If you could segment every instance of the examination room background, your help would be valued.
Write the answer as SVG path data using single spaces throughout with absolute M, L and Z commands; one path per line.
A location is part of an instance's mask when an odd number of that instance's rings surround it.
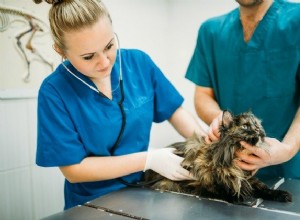
M 24 48 L 30 62 L 30 74 L 28 80 L 24 80 L 27 73 L 27 66 L 21 52 L 16 45 L 16 36 L 30 28 L 23 16 L 5 14 L 10 18 L 9 26 L 4 31 L 1 27 L 0 38 L 0 168 L 0 220 L 26 220 L 39 219 L 63 210 L 63 183 L 64 179 L 58 168 L 40 168 L 35 165 L 36 135 L 36 117 L 37 93 L 40 83 L 51 71 L 50 64 L 56 67 L 60 61 L 60 57 L 52 50 L 52 41 L 47 26 L 43 27 L 43 32 L 38 31 L 34 36 L 31 43 L 44 59 Z M 206 19 L 212 16 L 223 14 L 236 6 L 235 0 L 104 0 L 111 14 L 115 31 L 119 36 L 121 47 L 126 48 L 137 48 L 146 51 L 166 75 L 175 85 L 185 98 L 184 106 L 194 115 L 193 99 L 194 85 L 188 81 L 184 77 L 187 66 L 194 49 L 199 25 Z M 160 124 L 154 124 L 151 136 L 150 147 L 163 147 L 173 142 L 183 140 L 167 122 Z M 35 5 L 31 0 L 0 0 L 0 7 L 11 7 L 31 14 L 48 23 L 48 4 Z M 30 33 L 19 39 L 24 47 L 29 41 Z M 2 13 L 0 26 L 4 24 Z

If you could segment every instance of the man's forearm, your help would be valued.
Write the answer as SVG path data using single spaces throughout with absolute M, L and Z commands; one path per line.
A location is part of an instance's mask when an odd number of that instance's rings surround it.
M 300 108 L 299 108 L 293 121 L 288 131 L 283 140 L 283 143 L 285 143 L 291 146 L 291 154 L 295 155 L 299 150 L 300 148 Z
M 195 101 L 194 99 L 195 104 L 195 108 L 198 116 L 207 124 L 209 125 L 212 121 L 214 119 L 219 115 L 222 110 L 220 108 L 218 104 L 213 98 L 206 94 L 202 93 L 199 93 L 195 95 Z

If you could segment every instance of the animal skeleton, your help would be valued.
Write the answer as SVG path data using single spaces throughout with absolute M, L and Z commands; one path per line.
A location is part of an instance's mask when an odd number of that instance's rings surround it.
M 26 53 L 26 49 L 30 51 L 38 57 L 43 63 L 47 65 L 53 70 L 53 64 L 46 60 L 38 50 L 32 45 L 32 41 L 38 31 L 42 32 L 46 29 L 49 29 L 47 25 L 44 21 L 37 17 L 27 12 L 22 9 L 5 6 L 0 4 L 0 32 L 6 31 L 13 22 L 18 20 L 15 17 L 13 21 L 10 21 L 10 15 L 20 17 L 26 20 L 21 20 L 27 23 L 29 28 L 27 30 L 19 32 L 15 37 L 17 49 L 18 49 L 26 63 L 27 67 L 27 71 L 23 79 L 25 82 L 29 82 L 30 76 L 30 71 L 31 61 Z M 30 34 L 31 34 L 24 48 L 21 41 L 21 40 L 25 35 Z M 44 29 L 40 26 L 44 26 Z

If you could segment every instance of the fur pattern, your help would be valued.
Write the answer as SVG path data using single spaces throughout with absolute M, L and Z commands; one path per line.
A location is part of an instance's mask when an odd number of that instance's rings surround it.
M 171 191 L 195 195 L 203 197 L 225 200 L 232 203 L 236 203 L 244 201 L 248 198 L 261 198 L 265 200 L 270 200 L 282 202 L 289 202 L 293 200 L 291 194 L 285 191 L 269 189 L 268 186 L 253 176 L 250 172 L 242 170 L 234 164 L 234 160 L 236 159 L 235 152 L 243 149 L 239 141 L 244 141 L 250 144 L 267 149 L 267 145 L 263 143 L 265 133 L 260 120 L 255 117 L 250 111 L 236 116 L 232 115 L 229 111 L 225 111 L 223 115 L 222 124 L 220 130 L 221 135 L 219 141 L 209 144 L 205 142 L 204 138 L 196 134 L 186 141 L 173 144 L 169 146 L 176 149 L 175 154 L 184 158 L 181 165 L 192 173 L 196 180 L 180 181 L 173 181 L 163 177 L 151 170 L 145 173 L 145 181 L 161 179 L 150 187 L 164 191 Z

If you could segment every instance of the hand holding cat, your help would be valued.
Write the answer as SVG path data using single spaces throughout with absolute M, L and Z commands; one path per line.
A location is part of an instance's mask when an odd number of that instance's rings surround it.
M 235 162 L 239 167 L 245 170 L 256 170 L 265 167 L 282 163 L 287 161 L 293 157 L 293 154 L 291 154 L 291 146 L 281 142 L 274 138 L 270 138 L 266 137 L 264 142 L 268 145 L 267 149 L 249 145 L 245 142 L 241 142 L 241 145 L 248 151 L 242 151 L 235 153 L 239 159 Z
M 190 174 L 188 170 L 184 169 L 181 165 L 182 160 L 185 159 L 174 154 L 175 148 L 161 148 L 163 149 L 158 149 L 149 151 L 147 156 L 146 163 L 144 168 L 144 172 L 150 169 L 154 171 L 167 178 L 175 181 L 190 180 L 194 179 L 192 175 Z

